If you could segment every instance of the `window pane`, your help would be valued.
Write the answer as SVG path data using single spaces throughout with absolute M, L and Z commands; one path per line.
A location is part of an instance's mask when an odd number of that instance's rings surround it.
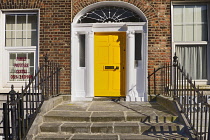
M 14 62 L 15 64 L 16 54 L 12 53 L 10 55 L 10 60 L 9 65 L 12 66 L 13 66 Z
M 23 31 L 17 31 L 16 34 L 16 38 L 20 38 L 18 39 L 23 38 Z
M 30 53 L 28 54 L 29 64 L 30 62 L 29 66 L 33 66 L 34 68 L 34 53 Z
M 15 46 L 15 39 L 6 39 L 6 44 L 5 45 L 9 47 L 11 46 Z
M 135 60 L 141 60 L 141 44 L 142 40 L 141 37 L 142 39 L 141 33 L 135 33 Z
M 79 66 L 81 67 L 85 67 L 85 34 L 80 34 L 79 37 L 79 44 L 80 42 L 79 47 L 79 58 L 80 56 L 79 60 L 80 60 Z
M 208 40 L 207 35 L 208 37 L 207 32 L 208 34 L 208 29 L 206 24 L 201 24 L 203 25 L 197 25 L 196 28 L 197 28 L 196 31 L 196 36 L 195 41 L 207 41 Z
M 80 23 L 100 23 L 117 22 L 141 22 L 143 21 L 139 15 L 132 11 L 128 9 L 120 7 L 114 6 L 107 6 L 103 7 L 100 7 L 91 11 L 90 11 L 86 13 L 82 16 L 80 17 L 79 22 Z
M 30 67 L 30 72 L 29 70 L 28 75 L 30 75 L 31 78 L 34 74 L 34 67 Z
M 207 22 L 207 7 L 205 6 L 196 6 L 195 15 L 195 22 L 198 23 Z
M 29 46 L 36 46 L 37 44 L 37 32 L 35 31 L 28 31 L 27 34 L 27 41 L 28 39 L 27 44 Z
M 207 27 L 207 6 L 205 5 L 184 5 L 182 6 L 174 6 L 174 11 L 173 15 L 174 15 L 173 19 L 174 19 L 173 23 L 174 27 L 174 41 L 207 41 L 208 28 Z
M 174 26 L 174 41 L 183 41 L 183 26 Z
M 33 14 L 17 14 L 15 15 L 5 15 L 7 16 L 6 21 L 6 28 L 7 26 L 8 30 L 5 31 L 6 37 L 5 46 L 10 47 L 16 47 L 37 46 L 37 15 Z M 9 29 L 14 29 L 12 31 L 10 30 Z
M 183 21 L 187 24 L 193 24 L 194 18 L 194 6 L 186 6 L 185 8 L 184 15 L 185 13 L 184 20 L 186 21 Z
M 15 30 L 15 15 L 6 15 L 6 30 Z
M 17 15 L 17 23 L 16 30 L 26 30 L 26 15 Z
M 37 15 L 28 15 L 28 21 L 27 26 L 28 30 L 36 30 L 37 28 Z
M 6 31 L 6 38 L 7 38 L 10 39 L 8 38 L 13 39 L 11 38 L 15 39 L 15 31 Z
M 9 65 L 10 69 L 9 67 L 10 73 L 10 80 L 13 81 L 25 81 L 29 79 L 29 78 L 33 76 L 32 75 L 34 72 L 34 53 L 10 53 L 10 63 Z
M 187 25 L 186 28 L 186 32 L 185 36 L 186 40 L 184 41 L 194 41 L 194 26 L 192 25 Z
M 206 68 L 207 62 L 207 47 L 204 45 L 183 45 L 181 46 L 176 46 L 176 52 L 178 57 L 179 63 L 183 66 L 186 71 L 194 80 L 197 79 L 207 79 L 207 66 Z
M 15 31 L 6 31 L 6 42 L 5 46 L 15 46 Z
M 185 6 L 174 6 L 174 16 L 173 21 L 174 19 L 174 24 L 182 24 L 183 22 L 183 7 Z

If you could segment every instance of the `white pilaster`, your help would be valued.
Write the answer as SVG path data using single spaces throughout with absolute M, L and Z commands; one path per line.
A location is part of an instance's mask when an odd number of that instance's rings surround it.
M 136 86 L 134 79 L 134 73 L 135 73 L 134 69 L 135 49 L 135 33 L 134 31 L 130 31 L 128 32 L 127 33 L 127 41 L 126 56 L 127 56 L 126 59 L 126 100 L 129 101 L 135 101 L 136 94 L 135 90 Z
M 86 81 L 87 88 L 86 86 L 87 90 L 86 97 L 94 97 L 94 34 L 91 30 L 87 35 L 89 36 L 87 38 L 86 57 L 87 55 L 86 60 L 87 60 L 86 62 L 87 66 L 86 64 L 87 70 L 87 83 Z
M 78 37 L 78 33 L 77 32 L 73 32 L 72 34 L 73 38 L 72 38 L 71 57 L 71 66 L 72 64 L 71 77 L 72 81 L 71 84 L 71 88 L 72 96 L 75 97 L 76 95 L 76 74 L 75 76 L 77 66 L 76 57 L 76 53 L 74 53 L 78 51 L 76 51 L 76 47 L 79 41 Z

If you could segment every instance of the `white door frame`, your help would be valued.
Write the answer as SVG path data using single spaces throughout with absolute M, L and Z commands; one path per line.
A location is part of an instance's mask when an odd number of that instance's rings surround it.
M 74 21 L 71 26 L 71 31 L 72 29 L 71 36 L 71 90 L 72 98 L 71 96 L 72 101 L 91 101 L 94 96 L 94 32 L 116 32 L 121 31 L 126 32 L 127 37 L 126 38 L 126 93 L 125 93 L 127 101 L 147 101 L 147 69 L 148 51 L 147 22 L 139 22 L 117 23 L 77 23 L 77 21 L 82 15 L 88 11 L 87 9 L 92 9 L 100 5 L 116 5 L 116 4 L 132 8 L 137 11 L 143 15 L 143 13 L 136 7 L 130 4 L 123 2 L 100 2 L 89 6 L 80 12 L 75 16 Z M 135 66 L 135 33 L 142 33 L 142 60 L 138 60 L 138 67 Z M 79 34 L 85 34 L 85 67 L 79 67 Z

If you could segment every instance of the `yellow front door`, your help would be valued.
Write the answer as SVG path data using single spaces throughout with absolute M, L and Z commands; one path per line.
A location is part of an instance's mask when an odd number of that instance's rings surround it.
M 104 33 L 95 33 L 94 38 L 94 46 L 95 44 L 94 54 L 95 58 L 94 59 L 94 90 L 95 96 L 112 96 L 114 97 L 125 96 L 125 56 L 126 36 L 126 32 L 109 32 Z

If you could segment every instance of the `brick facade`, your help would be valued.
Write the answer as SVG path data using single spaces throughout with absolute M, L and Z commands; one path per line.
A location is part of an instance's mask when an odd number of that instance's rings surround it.
M 70 27 L 71 29 L 71 22 L 75 15 L 84 8 L 89 5 L 97 2 L 101 2 L 106 0 L 1 0 L 0 5 L 0 9 L 40 9 L 39 50 L 40 61 L 43 61 L 42 57 L 45 53 L 49 53 L 49 58 L 56 61 L 60 63 L 64 69 L 61 75 L 61 93 L 66 94 L 70 93 L 70 78 L 71 58 L 70 54 L 71 34 Z M 150 74 L 154 67 L 158 67 L 166 61 L 170 62 L 171 60 L 172 49 L 171 40 L 171 0 L 121 0 L 127 2 L 134 5 L 140 9 L 146 16 L 148 20 L 148 68 Z M 201 0 L 204 2 L 209 2 L 209 0 Z M 184 0 L 177 0 L 180 1 L 186 1 Z
M 0 5 L 0 9 L 39 9 L 40 11 L 40 15 L 39 46 L 39 50 L 40 62 L 44 60 L 42 59 L 44 54 L 48 53 L 50 59 L 60 63 L 61 65 L 64 69 L 61 74 L 61 94 L 65 94 L 70 93 L 70 44 L 71 36 L 70 38 L 71 16 L 71 1 L 69 0 L 1 0 Z

